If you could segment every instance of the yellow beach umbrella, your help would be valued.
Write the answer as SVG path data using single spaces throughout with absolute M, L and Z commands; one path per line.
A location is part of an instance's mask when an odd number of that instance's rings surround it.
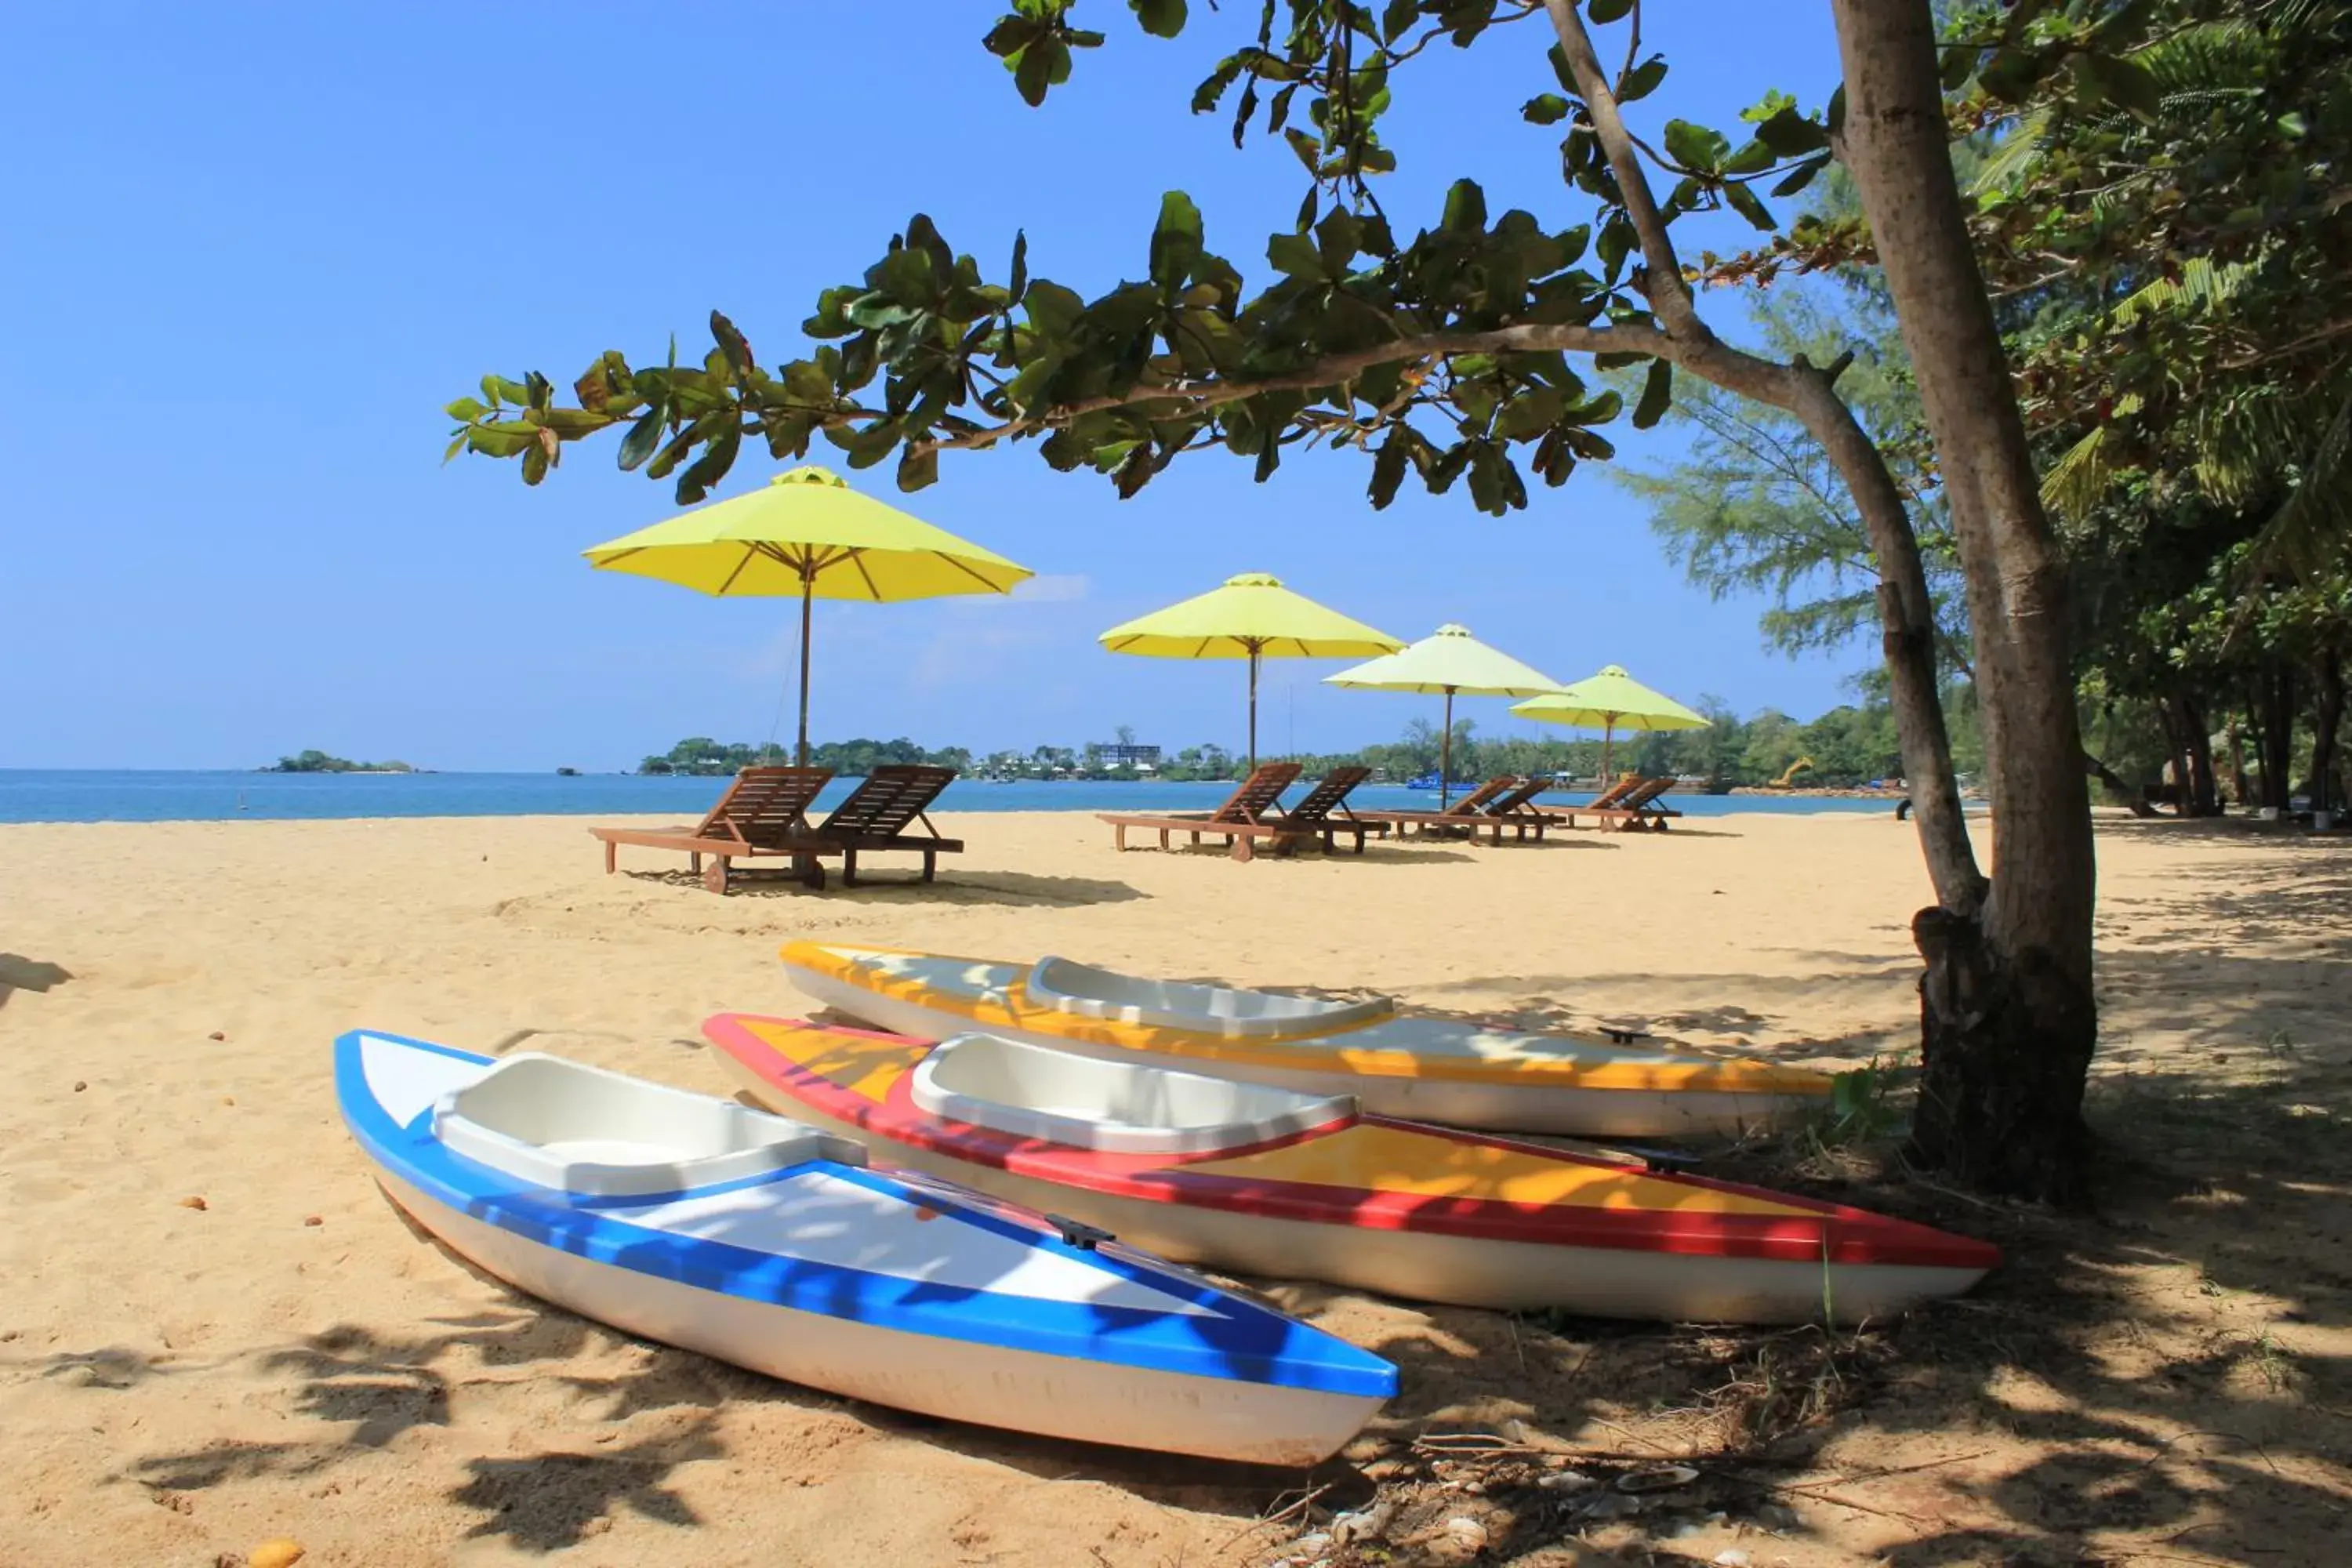
M 1556 693 L 1516 704 L 1509 711 L 1529 719 L 1579 728 L 1604 729 L 1603 784 L 1607 784 L 1614 729 L 1646 731 L 1707 728 L 1708 719 L 1632 679 L 1623 667 L 1612 664 Z
M 1459 624 L 1446 624 L 1431 636 L 1404 648 L 1326 678 L 1326 683 L 1349 688 L 1444 695 L 1444 726 L 1441 732 L 1441 808 L 1446 802 L 1450 786 L 1450 747 L 1453 700 L 1456 694 L 1530 698 L 1561 691 L 1560 686 L 1545 675 L 1475 638 Z
M 1252 771 L 1256 767 L 1255 735 L 1258 668 L 1264 657 L 1360 658 L 1394 651 L 1405 645 L 1399 639 L 1352 620 L 1289 590 L 1269 574 L 1244 574 L 1229 578 L 1221 587 L 1112 628 L 1098 638 L 1110 651 L 1174 658 L 1246 658 L 1249 662 L 1249 753 Z
M 584 554 L 593 567 L 656 578 L 716 596 L 798 596 L 802 602 L 798 761 L 807 763 L 811 602 L 815 597 L 885 602 L 966 594 L 1008 593 L 1032 571 L 851 489 L 839 477 L 820 466 L 803 465 L 773 477 L 766 487 L 687 512 L 588 550 Z

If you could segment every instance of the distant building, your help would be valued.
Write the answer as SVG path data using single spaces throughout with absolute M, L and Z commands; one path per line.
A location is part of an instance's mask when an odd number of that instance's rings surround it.
M 1161 747 L 1155 745 L 1105 743 L 1088 748 L 1104 766 L 1116 767 L 1124 765 L 1143 769 L 1156 769 L 1161 756 Z

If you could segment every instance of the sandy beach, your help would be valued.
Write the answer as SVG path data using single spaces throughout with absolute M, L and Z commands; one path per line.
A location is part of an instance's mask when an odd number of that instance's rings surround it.
M 0 1256 L 0 1563 L 215 1563 L 291 1536 L 315 1563 L 564 1563 L 1199 1564 L 1314 1560 L 1318 1510 L 1392 1496 L 1395 1560 L 1676 1563 L 2317 1563 L 2336 1558 L 2352 1495 L 2352 847 L 2220 825 L 2101 822 L 2103 1047 L 2094 1120 L 2119 1143 L 2098 1218 L 2056 1216 L 1947 1197 L 1838 1153 L 1776 1153 L 1793 1180 L 2000 1240 L 2011 1263 L 1972 1298 L 1848 1337 L 1518 1320 L 1255 1281 L 1276 1301 L 1400 1363 L 1404 1391 L 1363 1438 L 1312 1480 L 1024 1439 L 862 1407 L 618 1335 L 520 1298 L 435 1247 L 388 1205 L 335 1115 L 327 1046 L 361 1024 L 490 1052 L 536 1048 L 720 1093 L 696 1026 L 715 1010 L 802 1011 L 772 955 L 782 941 L 813 934 L 1019 959 L 1049 951 L 1167 976 L 1392 992 L 1412 1005 L 1533 1024 L 1605 1022 L 1839 1069 L 1915 1039 L 1909 916 L 1927 896 L 1913 830 L 1885 816 L 1729 816 L 1646 837 L 1580 832 L 1528 849 L 1423 847 L 1238 866 L 1213 854 L 1113 853 L 1108 829 L 1079 813 L 942 817 L 971 847 L 927 889 L 891 878 L 817 896 L 782 884 L 713 898 L 672 858 L 630 850 L 611 878 L 578 818 L 0 826 L 0 1043 L 15 1079 L 0 1107 L 0 1194 L 12 1218 Z M 1699 1480 L 1619 1514 L 1535 1476 L 1703 1458 Z M 1509 1439 L 1496 1451 L 1448 1459 L 1417 1438 L 1467 1432 Z

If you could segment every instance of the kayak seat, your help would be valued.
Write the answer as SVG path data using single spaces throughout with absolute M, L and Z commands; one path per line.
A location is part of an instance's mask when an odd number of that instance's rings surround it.
M 1024 987 L 1030 1002 L 1065 1014 L 1126 1024 L 1244 1037 L 1265 1037 L 1323 1033 L 1366 1024 L 1394 1015 L 1393 998 L 1377 997 L 1350 1002 L 1334 1002 L 1259 990 L 1138 978 L 1048 955 L 1037 960 Z
M 963 1034 L 940 1044 L 913 1070 L 908 1090 L 917 1108 L 942 1119 L 1031 1140 L 1117 1153 L 1171 1155 L 1245 1149 L 1354 1117 L 1357 1104 L 1351 1096 L 1324 1097 L 1127 1062 L 1107 1061 L 985 1034 Z
M 593 1197 L 640 1198 L 707 1187 L 823 1160 L 858 1166 L 866 1163 L 861 1146 L 795 1121 L 720 1099 L 661 1086 L 546 1055 L 527 1052 L 506 1059 L 470 1085 L 441 1097 L 432 1110 L 434 1134 L 451 1152 L 535 1185 Z

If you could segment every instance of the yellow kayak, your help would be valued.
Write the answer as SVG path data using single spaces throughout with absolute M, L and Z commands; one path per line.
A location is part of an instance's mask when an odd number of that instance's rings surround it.
M 848 1017 L 894 1032 L 934 1040 L 974 1029 L 1106 1059 L 1136 1060 L 1319 1095 L 1351 1094 L 1366 1112 L 1463 1128 L 1612 1138 L 1730 1134 L 1761 1129 L 1826 1105 L 1832 1080 L 1819 1072 L 1561 1033 L 1521 1033 L 1400 1012 L 1387 997 L 1338 1003 L 1264 991 L 1137 978 L 1051 956 L 1024 963 L 827 942 L 793 942 L 780 954 L 799 990 Z

